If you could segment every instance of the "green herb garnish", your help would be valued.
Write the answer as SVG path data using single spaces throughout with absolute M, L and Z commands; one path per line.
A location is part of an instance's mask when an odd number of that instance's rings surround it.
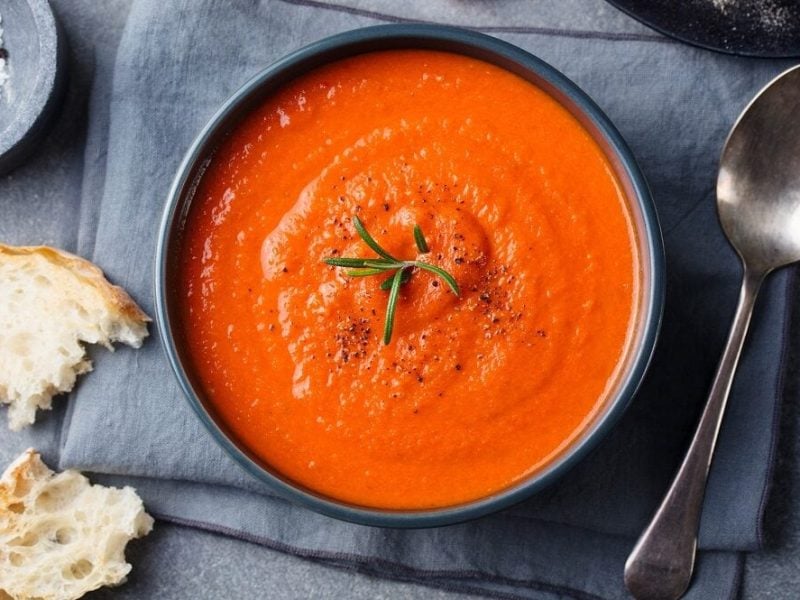
M 415 225 L 413 232 L 415 241 L 420 253 L 427 253 L 430 251 L 421 229 L 419 225 Z
M 383 338 L 384 344 L 388 345 L 391 339 L 400 287 L 410 279 L 415 269 L 426 270 L 440 277 L 448 286 L 456 296 L 460 296 L 460 289 L 454 277 L 444 269 L 423 261 L 415 260 L 411 261 L 397 259 L 380 246 L 367 231 L 359 217 L 354 215 L 352 221 L 356 231 L 361 238 L 380 258 L 375 259 L 334 257 L 323 259 L 326 264 L 347 269 L 346 274 L 352 277 L 361 277 L 386 274 L 391 275 L 381 283 L 380 289 L 389 291 Z M 422 254 L 431 252 L 419 225 L 415 225 L 413 234 L 416 245 Z

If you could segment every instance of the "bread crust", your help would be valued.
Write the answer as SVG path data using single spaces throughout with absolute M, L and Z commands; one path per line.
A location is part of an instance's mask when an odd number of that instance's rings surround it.
M 11 257 L 16 257 L 30 255 L 38 255 L 55 265 L 67 268 L 88 285 L 98 290 L 108 303 L 114 306 L 121 315 L 128 319 L 142 323 L 148 323 L 152 321 L 148 315 L 142 310 L 124 289 L 109 282 L 100 268 L 90 261 L 65 251 L 45 245 L 35 246 L 13 246 L 0 243 L 0 262 L 7 260 Z
M 41 460 L 40 455 L 32 448 L 28 448 L 8 466 L 0 479 L 0 513 L 7 511 L 14 500 L 15 496 L 15 490 L 29 478 L 40 478 L 47 474 L 49 470 Z
M 91 370 L 91 362 L 86 352 L 86 344 L 100 344 L 112 351 L 116 342 L 139 348 L 148 334 L 147 325 L 151 320 L 124 289 L 109 282 L 100 268 L 89 261 L 64 251 L 47 246 L 12 246 L 0 243 L 0 405 L 9 405 L 8 418 L 9 429 L 16 431 L 35 422 L 37 411 L 51 409 L 53 397 L 73 390 L 77 377 Z

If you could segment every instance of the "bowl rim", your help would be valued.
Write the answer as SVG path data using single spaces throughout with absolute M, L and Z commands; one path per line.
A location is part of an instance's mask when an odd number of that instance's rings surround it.
M 613 427 L 630 404 L 650 363 L 662 319 L 665 285 L 665 256 L 658 218 L 648 186 L 633 154 L 614 125 L 589 96 L 563 74 L 539 58 L 516 46 L 488 35 L 456 27 L 431 24 L 388 24 L 356 29 L 322 39 L 294 51 L 268 66 L 246 82 L 211 117 L 186 152 L 170 188 L 158 232 L 155 265 L 155 308 L 158 332 L 168 361 L 189 404 L 218 444 L 249 473 L 285 499 L 328 516 L 364 525 L 407 528 L 442 526 L 470 520 L 507 508 L 529 497 L 553 482 L 586 456 Z M 464 54 L 467 48 L 504 68 L 503 61 L 543 80 L 568 98 L 584 117 L 589 119 L 618 160 L 617 171 L 624 171 L 632 191 L 631 204 L 638 207 L 641 217 L 641 229 L 636 230 L 647 253 L 641 257 L 642 269 L 649 273 L 649 288 L 643 289 L 640 342 L 631 352 L 627 372 L 622 373 L 616 393 L 608 398 L 608 406 L 578 438 L 542 469 L 509 488 L 487 497 L 450 507 L 418 510 L 397 510 L 356 506 L 316 494 L 278 476 L 249 456 L 222 430 L 192 386 L 181 362 L 167 307 L 167 274 L 170 244 L 176 221 L 182 218 L 183 197 L 190 194 L 216 137 L 226 131 L 225 124 L 269 84 L 311 60 L 317 60 L 315 66 L 365 52 L 391 48 L 433 48 Z

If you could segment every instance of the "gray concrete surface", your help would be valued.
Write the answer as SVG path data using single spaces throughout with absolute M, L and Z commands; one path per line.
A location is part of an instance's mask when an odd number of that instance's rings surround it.
M 468 596 L 458 593 L 434 590 L 401 582 L 392 582 L 327 567 L 248 543 L 192 529 L 159 523 L 151 536 L 130 545 L 129 557 L 135 568 L 125 587 L 91 594 L 95 599 L 138 598 L 178 599 L 191 598 L 285 599 L 296 598 L 343 598 L 366 599 L 397 598 L 441 600 Z M 74 249 L 79 241 L 63 236 L 63 219 L 77 219 L 84 160 L 102 160 L 103 156 L 83 157 L 89 94 L 95 73 L 107 72 L 112 63 L 115 49 L 131 0 L 52 0 L 71 42 L 72 79 L 63 113 L 38 154 L 25 165 L 0 181 L 0 211 L 12 210 L 25 216 L 25 229 L 8 227 L 0 217 L 0 239 L 10 243 L 48 243 Z M 796 404 L 799 344 L 794 351 L 789 400 L 784 403 L 781 441 L 774 486 L 768 510 L 767 532 L 768 550 L 746 558 L 742 599 L 790 600 L 800 596 L 800 453 L 800 410 Z M 593 18 L 611 25 L 625 19 L 601 0 L 564 0 L 582 7 L 582 19 L 591 24 Z M 800 324 L 795 319 L 792 337 L 799 340 Z M 349 0 L 353 6 L 367 6 L 364 0 Z

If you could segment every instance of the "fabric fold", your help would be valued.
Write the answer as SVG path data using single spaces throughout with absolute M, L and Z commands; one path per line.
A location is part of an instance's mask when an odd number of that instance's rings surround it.
M 266 503 L 262 497 L 233 488 L 124 477 L 102 477 L 101 481 L 115 485 L 133 485 L 148 500 L 148 509 L 157 517 L 178 524 L 206 529 L 302 557 L 379 576 L 503 598 L 573 598 L 591 600 L 627 597 L 622 580 L 620 568 L 631 549 L 632 540 L 507 513 L 498 517 L 448 527 L 418 530 L 401 530 L 359 526 L 332 520 L 278 499 Z M 741 558 L 736 552 L 701 552 L 694 584 L 686 600 L 732 599 L 737 593 Z M 235 512 L 218 509 L 232 503 L 236 506 Z

